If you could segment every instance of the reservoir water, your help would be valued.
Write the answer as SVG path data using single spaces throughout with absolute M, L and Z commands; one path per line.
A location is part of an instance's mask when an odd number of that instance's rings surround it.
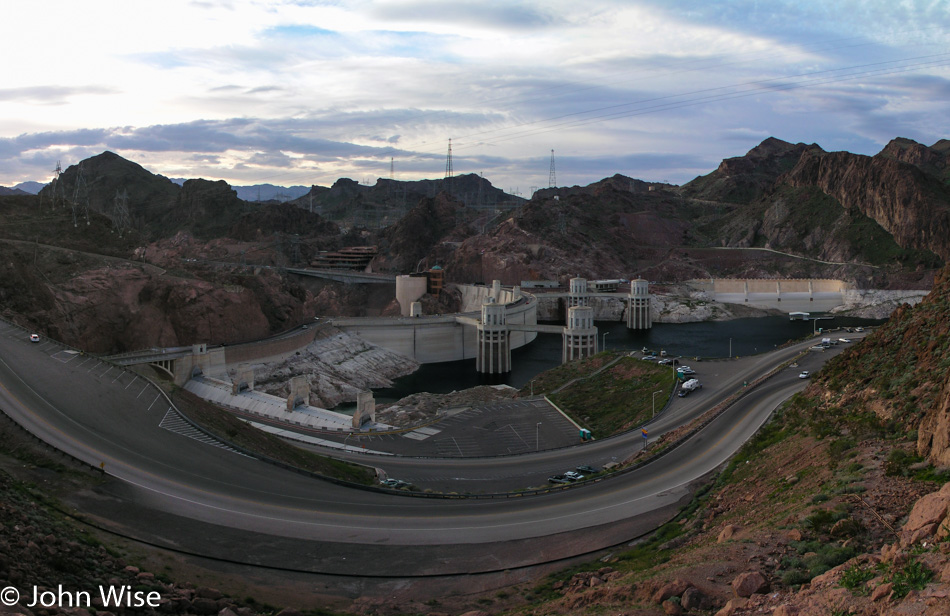
M 734 355 L 744 356 L 764 352 L 784 343 L 811 334 L 814 328 L 838 328 L 874 325 L 883 321 L 843 317 L 810 321 L 791 321 L 785 315 L 724 321 L 674 324 L 654 324 L 652 329 L 644 331 L 629 331 L 622 322 L 597 322 L 600 347 L 605 340 L 607 350 L 640 350 L 644 347 L 676 356 L 719 358 Z M 539 373 L 560 365 L 562 349 L 561 335 L 540 333 L 534 342 L 512 352 L 512 370 L 509 374 L 490 380 L 476 373 L 474 359 L 439 364 L 426 364 L 412 374 L 397 380 L 393 387 L 374 390 L 377 402 L 391 402 L 417 392 L 446 393 L 489 383 L 502 383 L 521 388 Z M 848 335 L 840 332 L 836 337 Z

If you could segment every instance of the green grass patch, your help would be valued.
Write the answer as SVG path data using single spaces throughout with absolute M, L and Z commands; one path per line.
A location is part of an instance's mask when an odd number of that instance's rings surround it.
M 840 582 L 841 586 L 851 591 L 853 595 L 864 596 L 869 595 L 869 590 L 867 586 L 867 582 L 874 578 L 876 574 L 875 569 L 854 564 L 843 572 Z
M 667 366 L 660 366 L 631 357 L 624 357 L 619 362 L 588 378 L 575 382 L 556 394 L 549 396 L 551 400 L 580 424 L 590 429 L 595 437 L 604 437 L 633 428 L 651 418 L 653 411 L 662 409 L 672 392 L 674 381 L 673 369 Z M 655 408 L 653 394 L 658 391 L 662 393 L 655 395 Z M 582 368 L 587 374 L 594 371 Z
M 891 574 L 885 577 L 885 582 L 889 582 L 893 583 L 893 589 L 894 597 L 898 600 L 902 599 L 912 590 L 921 590 L 930 582 L 933 577 L 933 572 L 922 563 L 916 560 L 912 560 L 899 569 L 891 571 Z

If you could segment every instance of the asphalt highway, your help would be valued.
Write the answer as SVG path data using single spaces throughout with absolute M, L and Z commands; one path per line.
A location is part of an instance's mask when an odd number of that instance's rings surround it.
M 647 531 L 659 512 L 670 512 L 689 495 L 691 484 L 720 466 L 767 419 L 774 408 L 806 384 L 795 370 L 785 370 L 745 396 L 701 433 L 659 461 L 610 480 L 542 496 L 470 500 L 421 499 L 346 488 L 290 472 L 162 427 L 173 425 L 174 413 L 164 395 L 137 375 L 45 340 L 30 344 L 28 332 L 0 322 L 0 408 L 44 441 L 97 467 L 101 465 L 110 479 L 90 494 L 79 495 L 71 501 L 101 520 L 111 521 L 128 533 L 163 545 L 244 562 L 328 572 L 357 571 L 363 575 L 414 575 L 503 569 L 564 558 L 613 545 Z M 427 461 L 431 466 L 452 466 L 463 478 L 508 468 L 516 476 L 527 466 L 544 476 L 552 466 L 607 460 L 639 446 L 637 434 L 593 443 L 565 458 L 565 450 L 523 455 L 518 458 Z M 795 355 L 795 348 L 761 357 L 729 378 L 738 384 Z M 666 419 L 671 425 L 709 407 L 694 393 L 681 408 L 671 407 Z M 814 370 L 833 352 L 807 355 L 800 367 Z M 728 392 L 731 380 L 724 379 L 722 393 Z

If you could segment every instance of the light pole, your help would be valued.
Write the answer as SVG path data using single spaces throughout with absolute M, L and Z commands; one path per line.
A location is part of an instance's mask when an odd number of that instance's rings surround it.
M 730 336 L 729 341 L 729 356 L 731 359 L 732 355 L 732 339 Z
M 343 446 L 343 450 L 345 453 L 346 449 L 346 442 L 351 435 L 352 437 L 352 432 L 351 432 L 349 433 L 348 433 L 344 440 Z
M 655 417 L 655 397 L 658 393 L 659 394 L 664 392 L 662 390 L 658 390 L 653 393 L 653 399 L 652 397 L 653 403 L 653 409 L 652 416 Z
M 602 351 L 606 351 L 606 336 L 607 336 L 609 332 L 604 332 L 602 338 L 603 339 L 602 344 Z
M 541 424 L 541 422 L 537 422 L 536 427 L 536 451 L 539 451 L 539 428 Z

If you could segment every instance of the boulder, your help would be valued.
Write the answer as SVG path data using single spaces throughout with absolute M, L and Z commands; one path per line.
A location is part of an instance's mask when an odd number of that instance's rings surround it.
M 774 609 L 771 616 L 796 616 L 799 614 L 799 610 L 797 607 L 790 605 L 781 605 Z
M 697 588 L 691 586 L 681 595 L 681 605 L 685 611 L 710 610 L 712 607 L 712 601 L 707 595 Z
M 690 582 L 681 578 L 677 578 L 661 587 L 652 597 L 653 602 L 660 604 L 672 597 L 676 596 L 680 596 L 689 588 L 694 585 Z
M 757 571 L 741 573 L 732 581 L 731 585 L 737 597 L 748 597 L 756 593 L 760 593 L 768 590 L 769 584 L 763 575 Z
M 668 616 L 681 616 L 684 612 L 683 608 L 677 603 L 671 600 L 666 600 L 660 605 L 663 609 L 664 614 Z
M 932 524 L 938 524 L 946 518 L 950 507 L 950 482 L 939 491 L 924 496 L 916 502 L 902 530 L 912 532 Z
M 890 595 L 893 590 L 893 583 L 885 583 L 875 588 L 872 592 L 870 596 L 871 601 L 876 602 L 886 599 Z
M 716 612 L 715 616 L 733 616 L 737 610 L 746 606 L 749 600 L 745 598 L 736 598 L 734 599 L 730 599 L 723 608 Z
M 719 534 L 717 539 L 717 543 L 722 543 L 731 539 L 742 529 L 739 526 L 730 524 L 725 526 Z

